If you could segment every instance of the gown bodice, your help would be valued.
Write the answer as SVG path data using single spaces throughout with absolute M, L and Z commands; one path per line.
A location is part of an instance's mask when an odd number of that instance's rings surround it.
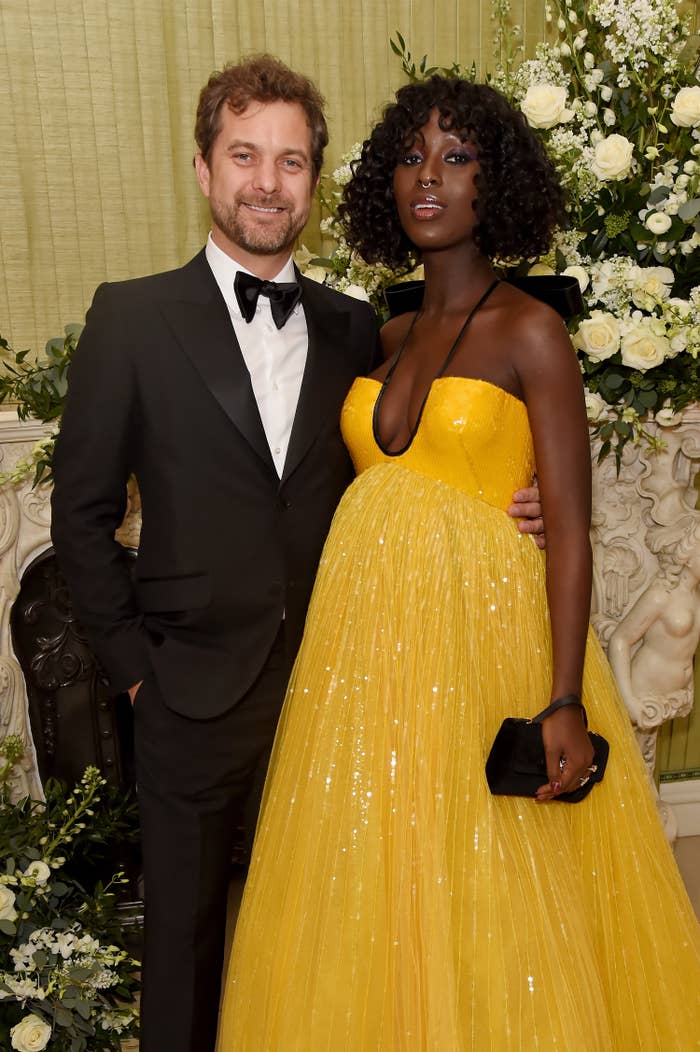
M 514 491 L 530 485 L 534 469 L 534 451 L 525 404 L 502 388 L 483 380 L 453 376 L 442 376 L 433 381 L 415 434 L 408 447 L 398 453 L 384 452 L 378 444 L 374 431 L 374 409 L 381 387 L 380 381 L 370 378 L 359 377 L 351 387 L 342 410 L 341 429 L 357 474 L 379 463 L 394 462 L 429 477 L 446 483 L 503 511 L 511 504 Z

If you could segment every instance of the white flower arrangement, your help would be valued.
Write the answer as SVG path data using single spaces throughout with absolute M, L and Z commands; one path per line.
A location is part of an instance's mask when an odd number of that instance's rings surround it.
M 534 58 L 522 61 L 521 29 L 509 25 L 510 0 L 493 0 L 499 65 L 482 77 L 507 95 L 542 139 L 559 172 L 570 201 L 570 228 L 556 233 L 552 250 L 543 260 L 523 261 L 524 272 L 575 275 L 581 287 L 586 311 L 569 325 L 585 379 L 590 423 L 603 439 L 601 456 L 613 451 L 618 461 L 626 441 L 652 440 L 644 433 L 644 421 L 653 418 L 665 426 L 685 406 L 700 398 L 700 89 L 687 26 L 673 0 L 557 0 L 546 8 L 546 18 L 559 37 L 555 42 L 537 44 Z M 384 287 L 421 273 L 393 272 L 367 264 L 347 247 L 337 220 L 337 206 L 361 146 L 357 143 L 323 184 L 322 202 L 327 212 L 322 231 L 335 245 L 326 258 L 299 259 L 307 274 L 342 290 L 359 284 L 381 310 Z M 426 68 L 426 56 L 417 66 L 399 33 L 391 43 L 410 79 L 422 79 L 436 72 L 476 79 L 476 70 Z
M 512 99 L 543 139 L 569 193 L 571 229 L 558 234 L 552 251 L 543 263 L 556 273 L 575 274 L 581 286 L 586 312 L 570 326 L 586 381 L 589 421 L 603 438 L 602 457 L 612 450 L 619 459 L 624 443 L 644 438 L 644 421 L 653 417 L 666 426 L 682 407 L 700 399 L 700 172 L 700 91 L 697 81 L 697 55 L 690 54 L 688 29 L 673 0 L 561 0 L 547 11 L 551 22 L 557 9 L 558 42 L 539 44 L 535 59 L 514 65 L 512 39 L 517 32 L 507 26 L 508 3 L 501 0 L 497 12 L 500 39 L 512 42 L 492 81 Z M 531 99 L 554 85 L 559 89 L 560 115 L 552 124 L 531 119 Z
M 23 750 L 21 741 L 12 737 L 0 741 L 0 758 L 6 761 L 0 773 L 0 1042 L 0 1047 L 23 1052 L 99 1052 L 119 1049 L 122 1037 L 136 1035 L 138 1014 L 134 1003 L 137 964 L 125 948 L 114 944 L 118 937 L 112 888 L 123 881 L 118 873 L 106 887 L 98 886 L 91 896 L 77 881 L 71 868 L 88 842 L 100 841 L 121 828 L 122 817 L 100 801 L 105 782 L 95 768 L 88 768 L 79 784 L 69 793 L 56 783 L 48 783 L 46 802 L 25 800 L 12 805 L 2 784 Z

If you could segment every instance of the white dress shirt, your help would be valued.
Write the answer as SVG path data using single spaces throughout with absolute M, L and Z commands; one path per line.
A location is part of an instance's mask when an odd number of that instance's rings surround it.
M 308 351 L 308 332 L 303 308 L 299 302 L 282 329 L 277 329 L 272 318 L 270 299 L 262 294 L 258 298 L 255 315 L 249 324 L 241 313 L 234 291 L 235 276 L 239 270 L 246 270 L 214 244 L 210 233 L 205 250 L 206 258 L 227 305 L 238 342 L 248 371 L 263 426 L 278 475 L 282 476 Z M 297 280 L 291 257 L 273 280 L 285 282 Z

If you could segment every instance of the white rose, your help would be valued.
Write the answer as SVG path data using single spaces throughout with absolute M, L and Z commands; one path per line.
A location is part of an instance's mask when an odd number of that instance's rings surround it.
M 585 291 L 589 284 L 589 276 L 583 267 L 579 265 L 570 265 L 562 273 L 567 276 L 575 277 L 579 284 L 582 293 Z
M 328 272 L 323 266 L 313 265 L 306 268 L 303 272 L 303 276 L 309 279 L 322 284 L 327 276 Z
M 657 366 L 663 362 L 670 349 L 669 342 L 666 337 L 655 335 L 649 327 L 640 322 L 633 322 L 627 325 L 621 341 L 621 354 L 623 364 L 631 368 L 644 371 Z
M 682 87 L 677 94 L 672 104 L 671 119 L 674 124 L 680 127 L 695 127 L 700 125 L 700 86 Z
M 669 306 L 673 306 L 681 318 L 686 318 L 689 314 L 691 312 L 692 306 L 689 300 L 684 299 L 680 297 L 671 297 L 668 301 Z
M 349 284 L 341 291 L 346 295 L 356 299 L 363 300 L 369 302 L 369 297 L 366 290 L 357 284 Z
M 672 224 L 671 217 L 663 213 L 653 212 L 646 217 L 645 226 L 654 234 L 659 235 L 668 231 Z
M 30 863 L 24 871 L 24 877 L 33 878 L 38 886 L 42 886 L 46 884 L 51 874 L 50 867 L 43 861 L 36 860 Z
M 15 901 L 15 895 L 13 891 L 5 885 L 0 885 L 0 920 L 15 921 L 18 914 L 14 907 Z
M 598 421 L 604 416 L 607 409 L 607 403 L 598 393 L 586 392 L 585 399 L 587 418 L 589 422 L 594 423 Z
M 635 267 L 630 271 L 629 280 L 632 284 L 632 299 L 635 305 L 641 309 L 652 310 L 656 304 L 656 300 L 664 300 L 668 299 L 674 280 L 674 272 L 668 267 L 657 266 L 645 268 Z
M 11 1029 L 11 1047 L 18 1052 L 40 1052 L 47 1047 L 52 1032 L 49 1024 L 34 1014 L 29 1014 Z
M 680 332 L 670 338 L 670 350 L 669 357 L 674 357 L 686 350 L 688 345 L 688 341 L 685 332 Z
M 679 418 L 678 414 L 674 413 L 670 406 L 666 405 L 657 412 L 654 419 L 660 426 L 665 427 L 673 426 L 678 422 Z
M 623 179 L 629 174 L 632 162 L 633 152 L 633 144 L 623 136 L 618 134 L 612 134 L 599 141 L 595 147 L 593 161 L 591 166 L 594 173 L 600 181 L 617 181 Z
M 613 356 L 620 347 L 620 335 L 619 322 L 612 314 L 598 310 L 593 310 L 589 318 L 581 323 L 572 341 L 576 348 L 583 351 L 590 358 L 595 361 L 601 361 Z
M 521 109 L 529 123 L 532 127 L 548 129 L 558 124 L 571 120 L 574 112 L 566 108 L 566 88 L 547 84 L 537 84 L 529 87 L 526 94 L 521 103 Z

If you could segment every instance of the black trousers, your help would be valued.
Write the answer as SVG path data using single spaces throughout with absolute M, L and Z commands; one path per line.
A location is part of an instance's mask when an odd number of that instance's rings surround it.
M 134 706 L 136 766 L 144 867 L 145 922 L 141 1006 L 141 1052 L 214 1052 L 223 962 L 227 896 L 236 816 L 247 801 L 250 814 L 250 791 L 260 792 L 290 670 L 282 628 L 257 682 L 232 710 L 212 720 L 191 720 L 169 710 L 154 681 L 146 679 L 138 691 Z

